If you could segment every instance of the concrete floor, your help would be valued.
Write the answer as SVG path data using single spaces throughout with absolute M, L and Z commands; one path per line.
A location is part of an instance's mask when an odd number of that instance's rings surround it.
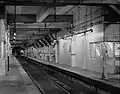
M 2 75 L 0 75 L 0 94 L 41 94 L 35 85 L 24 70 L 23 69 L 19 63 L 15 58 L 16 57 L 11 57 L 10 60 L 10 70 L 7 74 L 6 76 Z M 1 68 L 0 70 L 1 72 Z

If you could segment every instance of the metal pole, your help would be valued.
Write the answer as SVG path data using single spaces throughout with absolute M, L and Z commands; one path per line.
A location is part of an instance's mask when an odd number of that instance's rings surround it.
M 13 37 L 15 32 L 16 34 L 16 4 L 14 7 L 14 28 Z
M 103 68 L 102 75 L 102 79 L 105 79 L 105 72 L 104 74 L 105 71 L 105 67 L 104 69 L 105 65 L 105 60 L 103 56 Z
M 9 55 L 8 58 L 8 70 L 6 71 L 9 71 Z

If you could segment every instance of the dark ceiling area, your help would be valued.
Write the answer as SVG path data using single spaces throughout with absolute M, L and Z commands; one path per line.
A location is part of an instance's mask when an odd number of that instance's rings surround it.
M 73 19 L 73 15 L 49 15 L 46 19 L 45 18 L 43 22 L 71 22 L 72 24 Z
M 16 5 L 29 6 L 47 6 L 51 7 L 56 6 L 61 6 L 72 5 L 70 4 L 74 5 L 73 4 L 75 5 L 80 3 L 82 1 L 80 0 L 3 0 L 0 2 L 1 4 L 10 5 Z
M 101 2 L 105 0 L 1 0 L 0 3 L 3 4 L 7 5 L 11 5 L 22 6 L 20 5 L 25 6 L 43 6 L 52 7 L 59 6 L 74 5 L 101 5 L 105 4 L 106 6 L 106 4 L 117 5 L 116 3 L 110 2 Z

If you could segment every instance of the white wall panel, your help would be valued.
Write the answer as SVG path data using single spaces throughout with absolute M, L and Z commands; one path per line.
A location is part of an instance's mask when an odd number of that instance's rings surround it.
M 76 62 L 76 66 L 83 69 L 84 67 L 84 52 L 85 54 L 84 49 L 84 36 L 80 35 L 77 35 L 76 38 L 75 52 L 76 54 L 75 60 Z
M 102 69 L 101 64 L 102 60 L 100 59 L 94 59 L 90 58 L 89 54 L 90 56 L 89 49 L 89 41 L 88 41 L 86 36 L 80 36 L 78 37 L 77 35 L 76 40 L 76 44 L 75 48 L 76 52 L 76 66 L 83 69 L 87 69 L 91 71 L 101 72 L 101 67 Z
M 61 39 L 60 41 L 59 52 L 59 63 L 61 64 L 65 64 L 71 66 L 71 56 L 69 50 L 70 52 L 70 44 L 71 46 L 70 40 L 65 40 Z
M 101 72 L 102 67 L 101 65 L 102 59 L 94 59 L 90 58 L 90 53 L 89 49 L 90 51 L 90 46 L 89 46 L 91 42 L 98 42 L 103 40 L 103 34 L 102 29 L 103 29 L 102 25 L 97 25 L 93 27 L 93 31 L 92 33 L 88 33 L 85 35 L 76 35 L 75 51 L 76 55 L 75 62 L 76 60 L 75 64 L 76 66 L 83 69 L 87 69 L 92 71 Z
M 93 31 L 92 33 L 88 34 L 88 41 L 91 42 L 98 42 L 103 41 L 103 25 L 101 24 L 97 25 L 95 25 L 92 27 Z M 88 29 L 89 31 L 89 28 Z
M 98 57 L 100 58 L 91 58 L 90 55 L 90 43 L 98 42 L 98 43 L 103 41 L 103 25 L 101 24 L 97 25 L 94 25 L 92 29 L 93 29 L 93 32 L 92 33 L 88 33 L 86 37 L 86 42 L 87 40 L 86 47 L 87 45 L 86 49 L 87 53 L 86 55 L 87 69 L 92 71 L 101 72 L 102 72 L 102 62 L 103 62 L 102 58 Z M 97 49 L 95 48 L 94 48 L 95 50 Z

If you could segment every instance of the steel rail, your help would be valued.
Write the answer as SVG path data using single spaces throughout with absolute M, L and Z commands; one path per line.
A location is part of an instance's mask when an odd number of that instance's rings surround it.
M 60 85 L 51 79 L 50 80 L 51 76 L 49 76 L 49 75 L 44 73 L 44 72 L 39 71 L 38 69 L 27 63 L 24 64 L 26 64 L 31 68 L 37 72 L 43 75 L 44 77 L 45 78 L 49 80 L 52 84 L 56 86 L 61 90 L 68 94 L 72 94 L 70 92 Z M 44 92 L 40 86 L 34 78 L 35 77 L 31 77 L 33 76 L 29 73 L 31 72 L 26 71 L 27 73 L 33 81 L 35 84 L 39 89 L 42 94 L 46 94 Z M 40 66 L 39 64 L 35 63 L 34 62 L 34 66 L 36 64 Z M 33 63 L 32 62 L 32 64 L 33 64 Z M 47 75 L 47 76 L 46 77 L 46 75 Z

